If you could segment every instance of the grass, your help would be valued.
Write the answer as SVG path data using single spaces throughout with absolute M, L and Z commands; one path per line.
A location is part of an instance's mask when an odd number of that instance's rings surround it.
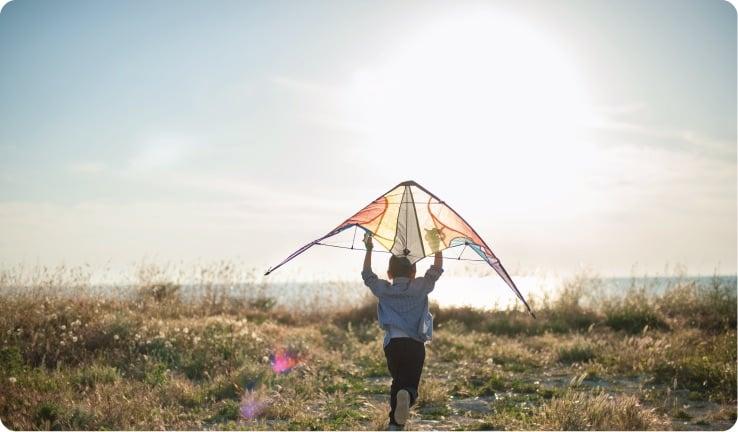
M 568 346 L 562 347 L 558 349 L 558 360 L 563 363 L 569 363 L 569 364 L 577 362 L 581 363 L 590 361 L 596 358 L 592 344 L 584 342 L 576 342 L 573 344 Z
M 388 374 L 381 346 L 382 333 L 376 324 L 376 303 L 369 299 L 359 307 L 324 312 L 286 310 L 273 302 L 258 288 L 256 295 L 231 298 L 211 287 L 199 301 L 186 301 L 180 288 L 149 269 L 134 296 L 104 297 L 85 290 L 84 280 L 73 283 L 53 273 L 36 275 L 36 292 L 11 293 L 19 278 L 9 273 L 0 274 L 0 383 L 0 419 L 11 429 L 225 429 L 372 430 L 386 427 Z M 639 430 L 670 429 L 688 423 L 699 429 L 726 429 L 736 420 L 736 305 L 733 286 L 678 284 L 657 297 L 636 288 L 624 298 L 585 301 L 585 293 L 592 291 L 592 279 L 575 279 L 564 287 L 561 297 L 536 304 L 537 321 L 516 309 L 497 311 L 432 306 L 436 327 L 427 353 L 419 397 L 411 423 L 414 428 L 555 430 L 562 429 Z M 75 296 L 55 294 L 72 285 Z M 479 411 L 467 410 L 471 400 Z
M 665 430 L 669 425 L 667 419 L 652 410 L 643 407 L 636 396 L 614 396 L 603 393 L 595 394 L 570 391 L 543 407 L 532 419 L 533 423 L 539 425 L 541 430 Z

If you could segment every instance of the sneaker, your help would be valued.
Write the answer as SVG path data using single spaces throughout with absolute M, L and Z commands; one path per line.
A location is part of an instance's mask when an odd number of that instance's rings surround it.
M 397 394 L 397 403 L 395 409 L 394 416 L 395 422 L 400 425 L 404 425 L 407 420 L 409 415 L 410 401 L 410 395 L 408 391 L 402 388 Z
M 400 431 L 404 430 L 404 425 L 399 425 L 395 423 L 390 423 L 388 429 L 390 431 Z

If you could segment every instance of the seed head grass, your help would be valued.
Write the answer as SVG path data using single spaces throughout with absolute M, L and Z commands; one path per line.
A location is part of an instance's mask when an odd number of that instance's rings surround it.
M 218 263 L 209 269 L 197 269 L 202 295 L 194 296 L 169 269 L 142 266 L 132 290 L 103 292 L 91 284 L 88 270 L 63 268 L 0 272 L 0 419 L 11 429 L 77 430 L 122 429 L 378 430 L 387 427 L 389 377 L 382 347 L 382 331 L 376 323 L 376 300 L 367 296 L 340 308 L 340 297 L 327 300 L 330 307 L 321 309 L 311 293 L 297 308 L 278 303 L 261 281 L 242 285 L 235 292 L 228 286 L 248 276 L 229 263 Z M 581 278 L 569 281 L 558 298 L 535 300 L 538 319 L 533 320 L 520 307 L 494 311 L 431 305 L 435 319 L 434 340 L 426 346 L 426 360 L 410 429 L 558 429 L 642 430 L 682 428 L 727 429 L 736 419 L 736 312 L 735 287 L 678 283 L 658 296 L 636 287 L 622 298 L 597 297 L 597 279 Z

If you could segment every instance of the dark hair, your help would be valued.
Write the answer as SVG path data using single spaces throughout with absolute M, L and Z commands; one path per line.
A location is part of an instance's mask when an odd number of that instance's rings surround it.
M 390 256 L 388 272 L 392 275 L 393 278 L 398 277 L 410 277 L 416 268 L 415 264 L 411 264 L 408 258 L 404 257 L 400 257 L 394 255 Z

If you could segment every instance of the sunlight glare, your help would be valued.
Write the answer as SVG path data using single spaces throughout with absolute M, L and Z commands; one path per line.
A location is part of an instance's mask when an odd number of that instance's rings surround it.
M 448 15 L 425 26 L 397 45 L 382 66 L 360 70 L 354 76 L 347 99 L 350 122 L 361 125 L 372 149 L 384 149 L 399 157 L 416 161 L 415 166 L 438 166 L 434 171 L 445 173 L 454 166 L 491 173 L 496 181 L 516 179 L 514 187 L 507 188 L 508 199 L 537 191 L 544 180 L 548 191 L 540 205 L 569 196 L 577 184 L 577 174 L 593 157 L 585 136 L 586 126 L 590 118 L 585 86 L 574 64 L 554 42 L 528 24 L 505 14 L 486 12 Z M 417 148 L 425 148 L 429 151 L 418 155 Z M 521 167 L 527 175 L 521 176 Z

